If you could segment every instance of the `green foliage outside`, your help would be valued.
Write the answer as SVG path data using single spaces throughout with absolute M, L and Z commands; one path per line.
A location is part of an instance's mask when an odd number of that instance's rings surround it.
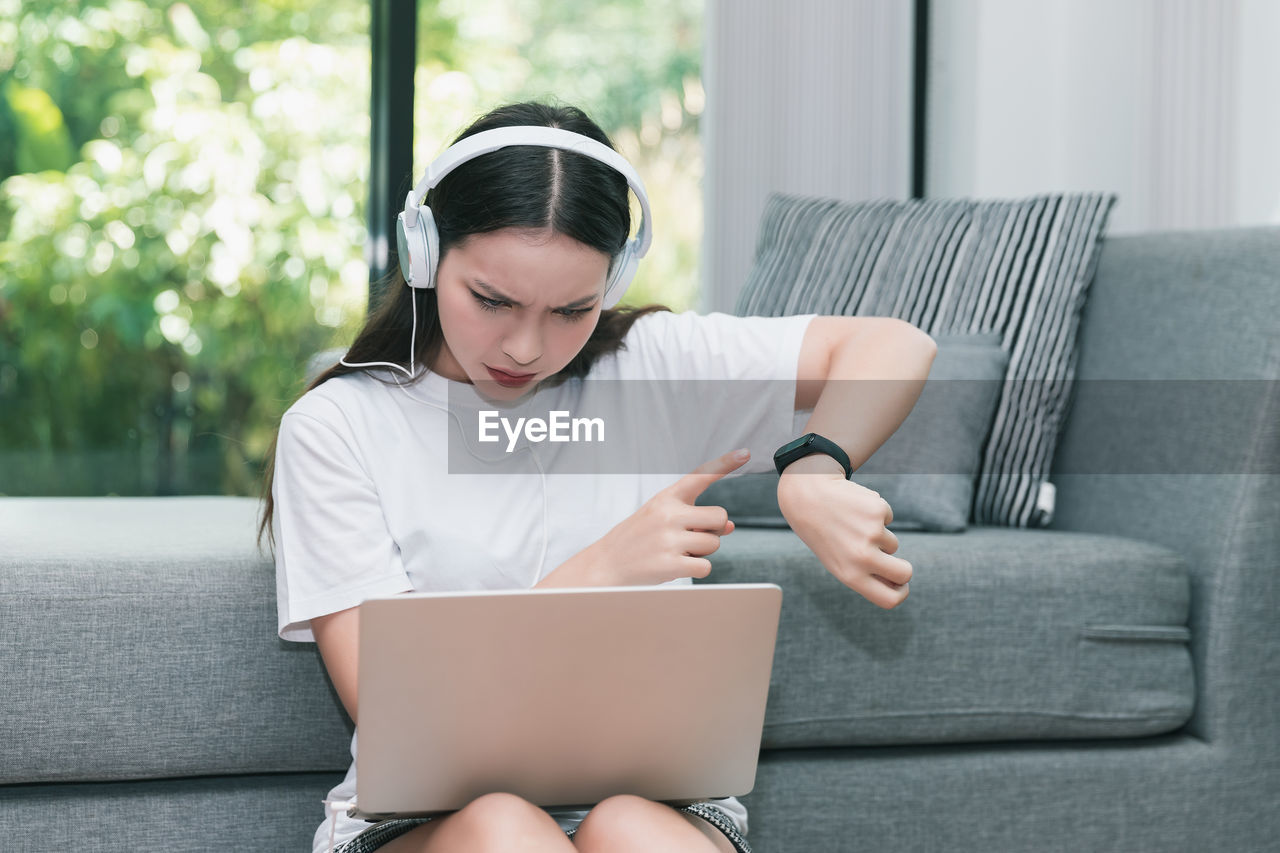
M 34 2 L 0 0 L 0 494 L 255 494 L 280 413 L 301 393 L 303 364 L 311 353 L 349 342 L 366 311 L 368 268 L 364 258 L 369 132 L 369 5 L 361 0 L 314 4 L 293 0 L 233 4 L 227 0 Z M 695 289 L 699 233 L 698 65 L 700 40 L 696 2 L 420 2 L 415 168 L 420 168 L 474 117 L 499 102 L 538 96 L 581 105 L 602 123 L 644 175 L 654 201 L 658 241 L 627 301 L 689 306 Z

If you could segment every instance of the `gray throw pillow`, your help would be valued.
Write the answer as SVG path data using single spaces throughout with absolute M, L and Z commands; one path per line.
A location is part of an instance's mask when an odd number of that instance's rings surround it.
M 777 194 L 770 195 L 761 223 L 753 266 L 734 310 L 741 315 L 777 316 L 803 313 L 898 317 L 932 334 L 995 332 L 1010 360 L 990 436 L 984 446 L 974 493 L 972 520 L 983 525 L 1048 526 L 1053 512 L 1053 490 L 1048 478 L 1074 375 L 1079 317 L 1094 270 L 1106 220 L 1116 197 L 1110 193 L 1044 195 L 1020 200 L 933 199 L 855 203 Z
M 917 403 L 901 426 L 853 475 L 853 481 L 880 493 L 893 509 L 894 518 L 889 529 L 958 532 L 966 529 L 982 448 L 990 430 L 1008 362 L 997 333 L 969 335 L 937 335 L 938 353 Z M 777 473 L 769 472 L 723 479 L 712 484 L 699 498 L 697 504 L 724 506 L 735 523 L 742 526 L 787 527 L 776 500 Z M 797 412 L 795 436 L 802 435 L 811 412 Z

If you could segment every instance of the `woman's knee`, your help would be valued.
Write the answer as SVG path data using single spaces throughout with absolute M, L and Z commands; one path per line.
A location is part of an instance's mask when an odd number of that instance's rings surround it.
M 504 792 L 497 792 L 479 796 L 454 815 L 462 818 L 464 822 L 486 827 L 498 828 L 509 827 L 518 828 L 540 818 L 551 820 L 550 816 L 541 809 L 518 795 Z
M 652 832 L 655 819 L 662 817 L 663 805 L 636 795 L 617 795 L 605 799 L 592 808 L 579 827 L 576 839 L 591 844 L 594 849 L 626 849 L 637 840 Z
M 513 840 L 549 835 L 554 831 L 564 837 L 555 820 L 544 810 L 515 794 L 499 792 L 480 796 L 450 817 L 457 830 L 465 835 L 475 847 L 467 849 L 504 851 L 512 849 Z

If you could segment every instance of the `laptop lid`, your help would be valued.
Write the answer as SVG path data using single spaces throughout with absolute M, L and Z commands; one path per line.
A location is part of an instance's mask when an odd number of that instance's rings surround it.
M 623 792 L 673 804 L 748 793 L 754 784 L 781 603 L 781 588 L 773 584 L 703 584 L 621 587 L 413 593 L 368 600 L 360 606 L 356 817 L 374 818 L 455 811 L 486 792 L 509 791 L 542 806 L 586 807 Z

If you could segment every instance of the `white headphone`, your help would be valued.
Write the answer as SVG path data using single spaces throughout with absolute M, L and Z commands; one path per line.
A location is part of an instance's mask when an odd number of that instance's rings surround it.
M 407 196 L 404 210 L 397 218 L 397 244 L 399 263 L 406 282 L 413 288 L 435 288 L 439 257 L 439 240 L 433 213 L 423 202 L 428 191 L 437 185 L 443 177 L 463 163 L 503 147 L 522 145 L 558 148 L 582 154 L 609 165 L 622 174 L 639 201 L 642 214 L 639 230 L 613 261 L 613 268 L 606 286 L 602 304 L 602 308 L 612 308 L 620 301 L 634 276 L 639 259 L 647 253 L 651 240 L 650 209 L 644 186 L 632 166 L 617 152 L 596 140 L 564 129 L 538 126 L 516 126 L 487 130 L 466 138 L 446 150 L 430 165 L 421 181 Z

